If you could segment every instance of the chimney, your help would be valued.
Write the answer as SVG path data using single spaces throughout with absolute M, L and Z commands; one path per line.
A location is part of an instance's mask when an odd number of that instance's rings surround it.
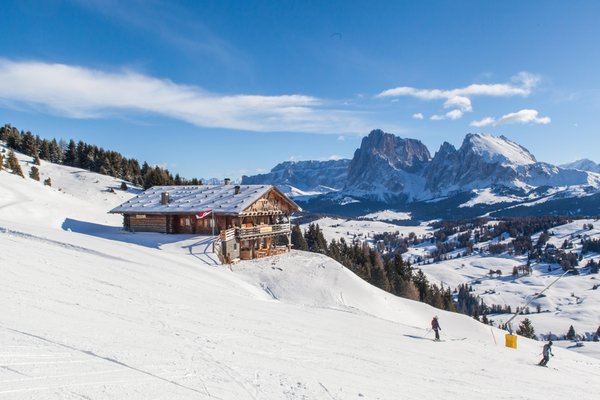
M 234 188 L 234 194 L 237 195 L 240 193 L 241 189 L 242 188 L 238 185 L 237 184 Z
M 162 192 L 161 195 L 161 204 L 164 205 L 168 205 L 169 201 L 169 193 L 167 192 Z
M 231 181 L 231 179 L 229 178 L 225 178 L 224 181 L 224 185 L 229 185 Z

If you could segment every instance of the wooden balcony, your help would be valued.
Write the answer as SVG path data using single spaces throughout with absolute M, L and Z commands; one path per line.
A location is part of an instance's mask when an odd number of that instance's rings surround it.
M 259 225 L 251 227 L 245 228 L 240 228 L 236 229 L 236 236 L 240 239 L 247 239 L 256 238 L 286 234 L 291 232 L 291 223 L 282 223 L 284 224 L 266 225 Z
M 291 232 L 291 224 L 287 223 L 282 224 L 268 225 L 257 225 L 252 227 L 236 228 L 231 228 L 226 230 L 222 230 L 219 234 L 219 239 L 226 242 L 235 238 L 242 239 L 248 239 L 287 234 Z

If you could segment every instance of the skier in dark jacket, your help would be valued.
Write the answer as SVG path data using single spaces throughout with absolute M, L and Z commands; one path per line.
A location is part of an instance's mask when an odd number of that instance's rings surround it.
M 431 322 L 431 326 L 433 331 L 435 332 L 435 340 L 438 341 L 440 340 L 439 331 L 441 331 L 441 328 L 438 321 L 438 317 L 436 315 Z
M 551 350 L 552 343 L 551 339 L 548 343 L 543 346 L 543 353 L 542 351 L 543 358 L 539 363 L 538 365 L 542 366 L 546 366 L 546 365 L 550 359 L 551 356 L 554 356 Z

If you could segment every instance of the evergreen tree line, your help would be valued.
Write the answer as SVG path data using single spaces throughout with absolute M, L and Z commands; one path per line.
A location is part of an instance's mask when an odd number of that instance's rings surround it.
M 600 253 L 600 240 L 592 239 L 583 239 L 582 242 L 582 254 L 590 253 L 591 252 L 596 253 Z
M 76 143 L 72 139 L 68 143 L 61 141 L 43 139 L 29 132 L 20 131 L 16 128 L 7 124 L 0 128 L 0 140 L 5 141 L 8 147 L 34 158 L 34 162 L 40 159 L 50 162 L 80 168 L 132 182 L 133 184 L 148 188 L 153 186 L 184 185 L 198 185 L 203 183 L 197 178 L 188 180 L 178 175 L 173 176 L 168 170 L 157 166 L 151 167 L 145 161 L 141 167 L 137 159 L 124 157 L 122 154 L 80 141 Z
M 493 221 L 487 218 L 482 218 L 466 220 L 450 220 L 433 222 L 430 226 L 436 230 L 428 240 L 437 247 L 431 251 L 426 259 L 437 262 L 461 256 L 469 255 L 476 249 L 475 245 L 486 242 L 499 237 L 505 233 L 514 239 L 509 243 L 490 244 L 484 249 L 493 254 L 500 254 L 506 252 L 511 252 L 515 254 L 528 254 L 536 249 L 531 239 L 531 235 L 540 231 L 544 232 L 537 244 L 544 243 L 550 236 L 547 230 L 556 226 L 572 222 L 571 218 L 556 216 L 545 216 L 541 217 L 522 217 L 510 218 L 500 221 Z M 465 251 L 451 257 L 447 254 L 463 247 Z M 427 263 L 427 260 L 421 260 L 418 262 Z M 405 246 L 397 246 L 401 249 Z
M 334 259 L 340 263 L 367 282 L 394 295 L 423 302 L 440 309 L 476 316 L 486 307 L 480 299 L 472 294 L 470 290 L 455 290 L 454 294 L 449 288 L 430 283 L 425 275 L 421 270 L 413 271 L 409 262 L 403 260 L 400 252 L 382 254 L 377 250 L 364 243 L 348 244 L 344 238 L 327 243 L 318 224 L 309 224 L 308 228 L 303 232 L 297 224 L 292 227 L 291 241 L 294 249 L 314 252 L 326 255 Z

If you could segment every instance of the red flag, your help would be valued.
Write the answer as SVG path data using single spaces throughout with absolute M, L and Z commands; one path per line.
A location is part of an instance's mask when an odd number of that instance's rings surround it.
M 208 211 L 204 211 L 197 214 L 196 217 L 197 219 L 201 219 L 212 213 L 212 210 L 206 210 Z

